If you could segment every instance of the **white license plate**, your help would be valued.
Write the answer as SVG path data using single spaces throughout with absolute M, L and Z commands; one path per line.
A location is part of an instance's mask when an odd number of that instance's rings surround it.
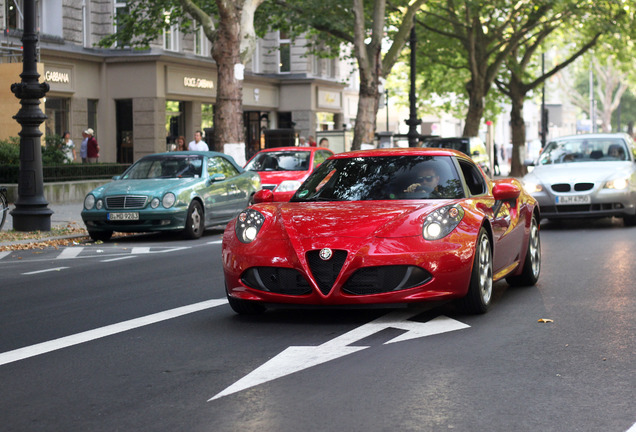
M 569 195 L 567 196 L 556 196 L 556 204 L 591 204 L 591 195 Z
M 121 213 L 109 213 L 108 216 L 108 220 L 114 221 L 135 220 L 139 220 L 139 213 L 137 212 L 123 212 Z

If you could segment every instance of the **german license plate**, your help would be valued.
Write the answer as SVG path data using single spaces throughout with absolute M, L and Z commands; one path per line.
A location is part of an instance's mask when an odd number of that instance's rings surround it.
M 123 212 L 119 213 L 109 213 L 108 216 L 108 220 L 113 221 L 139 220 L 139 213 L 137 212 Z
M 556 196 L 556 204 L 566 205 L 569 204 L 591 204 L 591 195 L 569 195 L 567 196 Z

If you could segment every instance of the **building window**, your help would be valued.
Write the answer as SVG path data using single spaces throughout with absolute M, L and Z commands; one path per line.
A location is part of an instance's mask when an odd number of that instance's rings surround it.
M 279 73 L 287 73 L 291 71 L 291 41 L 286 33 L 281 31 L 279 34 Z
M 21 0 L 13 1 L 15 0 L 5 0 L 5 18 L 6 22 L 5 27 L 7 29 L 21 29 L 23 25 L 23 1 Z
M 164 30 L 164 43 L 163 45 L 165 50 L 172 51 L 179 51 L 179 33 L 177 24 L 173 24 Z M 171 16 L 170 12 L 164 12 L 164 20 L 166 25 L 169 25 L 171 20 Z
M 203 56 L 209 56 L 210 54 L 209 46 L 209 42 L 205 34 L 202 26 L 197 26 L 197 27 L 194 33 L 194 51 L 196 55 Z
M 61 98 L 47 97 L 45 103 L 45 113 L 47 117 L 45 124 L 45 128 L 47 136 L 57 135 L 62 136 L 63 132 L 69 130 L 69 105 L 70 107 L 69 99 L 65 98 Z
M 127 2 L 119 0 L 115 0 L 114 5 L 114 13 L 115 17 L 114 22 L 114 32 L 116 35 L 118 28 L 122 27 L 122 17 L 128 15 L 129 11 L 128 7 Z M 85 19 L 85 46 L 90 46 L 90 24 L 91 20 L 89 18 L 91 13 L 85 8 L 85 12 L 87 15 Z M 116 47 L 124 47 L 128 45 L 128 41 L 121 39 L 116 42 Z

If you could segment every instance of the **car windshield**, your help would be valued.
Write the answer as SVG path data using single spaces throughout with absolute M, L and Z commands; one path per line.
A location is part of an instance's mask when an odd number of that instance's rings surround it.
M 292 202 L 307 201 L 349 201 L 372 200 L 421 199 L 439 199 L 460 198 L 464 196 L 464 190 L 458 173 L 450 157 L 412 156 L 380 156 L 375 157 L 332 159 L 328 160 L 318 167 L 301 186 L 291 200 Z
M 121 177 L 121 179 L 143 179 L 200 177 L 203 157 L 198 155 L 175 155 L 163 156 L 148 156 L 141 159 L 127 169 Z
M 272 151 L 270 152 L 263 152 L 258 154 L 246 165 L 245 169 L 253 171 L 307 171 L 310 167 L 310 151 Z
M 624 142 L 618 138 L 605 137 L 597 138 L 580 138 L 575 138 L 549 142 L 545 149 L 540 155 L 538 161 L 540 165 L 587 162 L 610 161 L 621 161 L 628 160 L 627 153 L 627 149 Z

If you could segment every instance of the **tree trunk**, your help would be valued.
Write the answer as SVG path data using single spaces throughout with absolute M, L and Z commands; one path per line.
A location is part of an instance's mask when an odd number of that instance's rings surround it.
M 486 91 L 485 93 L 483 86 L 478 83 L 476 83 L 474 79 L 466 86 L 469 94 L 469 102 L 468 111 L 466 116 L 466 120 L 462 136 L 467 137 L 471 137 L 478 136 L 480 123 L 482 117 L 484 112 Z
M 240 34 L 241 8 L 229 7 L 220 9 L 220 18 L 212 55 L 217 64 L 218 72 L 215 110 L 214 111 L 214 150 L 222 152 L 224 144 L 231 143 L 244 143 L 244 137 L 242 94 L 242 80 L 238 80 L 235 75 L 235 65 L 241 64 L 240 55 Z
M 510 116 L 511 122 L 512 148 L 512 152 L 510 177 L 521 177 L 527 173 L 527 169 L 522 162 L 522 151 L 525 150 L 526 136 L 526 132 L 525 123 L 523 115 L 523 109 L 525 94 L 518 86 L 513 83 L 513 79 L 511 79 L 510 88 L 511 112 Z
M 376 120 L 379 101 L 379 96 L 377 76 L 374 76 L 371 82 L 363 78 L 366 75 L 362 73 L 360 75 L 361 79 L 359 91 L 359 96 L 358 105 L 354 130 L 354 136 L 351 149 L 356 150 L 361 149 L 361 144 L 373 144 L 376 125 Z

